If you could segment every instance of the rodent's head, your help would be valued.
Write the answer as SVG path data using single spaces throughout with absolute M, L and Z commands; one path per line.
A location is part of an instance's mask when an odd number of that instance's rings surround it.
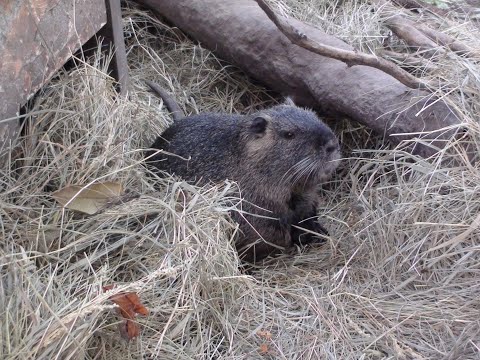
M 296 187 L 306 187 L 325 180 L 332 174 L 339 164 L 340 152 L 338 140 L 330 128 L 325 124 L 311 111 L 294 106 L 286 105 L 279 105 L 264 111 L 256 113 L 249 117 L 246 123 L 245 135 L 247 157 L 262 170 L 262 175 L 274 177 L 270 180 L 281 182 L 291 188 Z

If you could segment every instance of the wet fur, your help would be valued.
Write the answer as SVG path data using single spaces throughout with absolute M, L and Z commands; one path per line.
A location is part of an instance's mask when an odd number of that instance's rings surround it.
M 296 225 L 318 233 L 324 230 L 316 220 L 319 185 L 331 175 L 337 166 L 339 157 L 338 142 L 331 130 L 312 112 L 289 105 L 281 105 L 248 116 L 208 113 L 187 117 L 176 121 L 152 145 L 152 149 L 160 149 L 179 156 L 168 156 L 161 153 L 152 157 L 149 163 L 157 168 L 177 175 L 190 182 L 202 184 L 208 182 L 219 183 L 227 179 L 235 181 L 239 184 L 243 200 L 241 211 L 232 213 L 232 217 L 239 223 L 241 234 L 236 242 L 237 249 L 244 258 L 251 261 L 258 260 L 273 252 L 290 247 L 295 243 L 312 241 L 314 237 L 294 227 Z M 288 132 L 296 134 L 292 139 L 284 138 Z

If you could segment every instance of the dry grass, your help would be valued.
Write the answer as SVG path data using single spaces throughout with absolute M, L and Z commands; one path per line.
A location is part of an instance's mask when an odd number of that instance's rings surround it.
M 109 59 L 99 53 L 58 76 L 45 87 L 30 109 L 28 135 L 21 140 L 22 155 L 0 154 L 8 161 L 0 170 L 0 359 L 136 359 L 141 358 L 194 359 L 478 359 L 480 355 L 480 281 L 480 168 L 467 162 L 456 142 L 449 145 L 457 161 L 448 163 L 446 152 L 426 161 L 403 152 L 400 148 L 390 149 L 363 127 L 343 124 L 337 127 L 347 157 L 335 179 L 325 186 L 320 214 L 332 237 L 327 244 L 306 251 L 297 249 L 246 274 L 241 268 L 230 238 L 235 227 L 228 219 L 228 209 L 236 203 L 234 183 L 217 188 L 195 188 L 180 181 L 150 177 L 141 165 L 142 151 L 168 125 L 169 115 L 143 85 L 143 79 L 153 79 L 172 91 L 187 114 L 206 110 L 244 112 L 276 103 L 277 96 L 249 82 L 239 70 L 217 60 L 211 52 L 193 44 L 180 32 L 133 8 L 125 11 L 127 46 L 133 84 L 129 100 L 117 99 L 112 92 L 112 80 L 104 73 Z M 285 12 L 319 25 L 364 49 L 378 50 L 382 43 L 379 19 L 364 2 L 275 1 Z M 452 56 L 436 60 L 440 70 L 425 75 L 440 82 L 439 93 L 462 114 L 474 151 L 480 149 L 479 69 L 475 60 Z M 127 190 L 123 200 L 90 217 L 59 208 L 49 194 L 69 184 L 83 184 L 100 179 L 121 182 Z M 117 283 L 116 291 L 136 291 L 151 314 L 137 318 L 143 333 L 129 344 L 120 338 L 117 325 L 120 321 L 101 286 Z M 478 50 L 480 43 L 466 24 L 449 28 Z

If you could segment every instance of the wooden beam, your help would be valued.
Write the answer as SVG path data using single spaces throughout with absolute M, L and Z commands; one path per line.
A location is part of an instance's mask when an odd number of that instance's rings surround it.
M 1 0 L 0 5 L 0 151 L 9 146 L 17 138 L 20 128 L 20 122 L 18 116 L 19 109 L 37 90 L 41 88 L 78 48 L 97 32 L 106 22 L 106 12 L 104 0 Z

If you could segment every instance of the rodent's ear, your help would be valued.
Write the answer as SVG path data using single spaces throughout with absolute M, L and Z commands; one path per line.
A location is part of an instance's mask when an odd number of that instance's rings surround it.
M 263 134 L 266 130 L 268 123 L 268 121 L 266 117 L 260 116 L 258 116 L 253 119 L 251 124 L 250 127 L 251 131 L 256 134 Z

